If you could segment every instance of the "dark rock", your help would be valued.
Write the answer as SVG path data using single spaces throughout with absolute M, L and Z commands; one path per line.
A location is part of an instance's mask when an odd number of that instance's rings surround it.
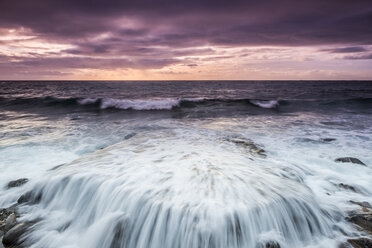
M 351 203 L 361 206 L 363 208 L 372 209 L 372 206 L 367 202 L 358 202 L 350 200 Z
M 337 248 L 352 248 L 354 247 L 350 244 L 346 242 L 344 242 L 339 244 L 338 244 Z
M 3 238 L 2 242 L 5 247 L 9 246 L 13 247 L 11 246 L 21 245 L 23 242 L 22 235 L 24 235 L 32 225 L 31 223 L 19 223 L 8 231 L 5 234 Z
M 15 206 L 10 206 L 12 207 L 0 209 L 0 232 L 1 230 L 4 234 L 6 232 L 13 227 L 16 223 L 16 219 L 17 215 Z
M 346 184 L 340 183 L 339 182 L 338 186 L 347 190 L 354 191 L 352 192 L 357 192 L 357 190 L 352 186 Z
M 18 187 L 28 182 L 30 180 L 26 178 L 20 178 L 22 179 L 13 180 L 15 181 L 10 181 L 7 186 L 9 187 L 7 188 Z
M 359 238 L 357 239 L 348 239 L 347 241 L 355 248 L 372 248 L 372 240 L 367 238 Z
M 356 158 L 350 157 L 340 157 L 342 158 L 338 158 L 334 161 L 336 162 L 351 163 L 362 165 L 366 166 L 363 162 Z
M 322 138 L 318 139 L 304 138 L 298 138 L 297 140 L 301 142 L 311 143 L 316 144 L 322 144 L 332 142 L 336 140 L 335 138 Z
M 51 170 L 49 171 L 55 170 L 65 165 L 65 163 L 58 165 L 48 170 Z
M 241 146 L 247 149 L 252 153 L 258 155 L 262 157 L 266 157 L 266 152 L 265 150 L 261 148 L 253 142 L 249 140 L 237 139 L 231 139 L 230 141 L 234 143 L 239 146 Z
M 276 241 L 269 241 L 261 243 L 260 243 L 255 247 L 258 248 L 279 248 L 281 247 L 279 243 Z
M 16 217 L 15 213 L 11 213 L 13 214 L 10 214 L 6 220 L 6 224 L 15 224 L 16 222 Z
M 26 203 L 33 204 L 40 202 L 42 195 L 41 193 L 34 194 L 32 191 L 30 191 L 20 196 L 20 197 L 17 201 L 18 204 Z
M 367 232 L 372 233 L 372 213 L 370 212 L 368 213 L 356 213 L 352 214 L 347 218 L 346 219 L 351 222 L 357 225 L 362 228 Z
M 9 215 L 13 213 L 14 212 L 10 210 L 5 208 L 1 208 L 3 209 L 0 209 L 0 221 L 2 222 L 7 220 L 5 219 L 7 219 Z

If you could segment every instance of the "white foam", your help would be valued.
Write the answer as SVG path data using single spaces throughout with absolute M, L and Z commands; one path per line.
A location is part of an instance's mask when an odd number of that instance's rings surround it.
M 372 130 L 348 130 L 323 127 L 315 124 L 321 118 L 334 120 L 335 116 L 267 116 L 259 115 L 246 118 L 180 119 L 150 120 L 142 118 L 135 120 L 113 119 L 100 115 L 83 118 L 80 124 L 50 121 L 51 125 L 56 128 L 51 134 L 47 131 L 29 142 L 3 140 L 3 145 L 9 145 L 0 156 L 0 168 L 8 168 L 2 178 L 5 182 L 15 160 L 12 177 L 17 173 L 21 178 L 29 170 L 42 174 L 31 178 L 31 182 L 17 189 L 7 190 L 0 189 L 0 203 L 5 203 L 4 199 L 17 199 L 21 194 L 30 190 L 42 193 L 42 198 L 39 204 L 23 206 L 20 210 L 20 221 L 38 219 L 38 223 L 28 237 L 34 242 L 33 247 L 134 247 L 191 248 L 200 247 L 233 248 L 254 247 L 261 242 L 278 241 L 283 248 L 298 247 L 338 247 L 338 243 L 359 232 L 344 220 L 346 211 L 358 209 L 348 201 L 371 201 L 372 176 L 370 151 Z M 249 138 L 267 151 L 267 159 L 253 156 L 242 146 L 238 146 L 226 138 L 237 134 L 242 138 Z M 334 159 L 340 156 L 356 156 L 369 166 L 335 163 Z M 45 174 L 45 166 L 37 167 L 39 162 L 46 163 L 48 156 L 53 164 L 63 161 L 67 164 Z M 334 143 L 305 143 L 298 137 L 309 137 L 315 140 L 328 137 L 337 137 Z M 362 193 L 353 192 L 337 187 L 338 183 L 350 184 Z M 125 134 L 134 129 L 137 134 L 128 139 Z M 38 142 L 50 148 L 34 149 Z M 80 157 L 74 161 L 64 161 L 69 157 Z M 29 153 L 35 153 L 34 161 L 30 160 Z M 298 125 L 305 120 L 308 124 Z M 103 141 L 108 144 L 101 147 Z M 11 143 L 20 147 L 12 147 Z M 33 163 L 27 168 L 29 162 Z
M 114 108 L 123 109 L 145 110 L 168 110 L 179 105 L 180 100 L 174 99 L 170 99 L 152 100 L 154 99 L 146 100 L 124 100 L 116 99 L 104 98 L 103 100 L 102 98 L 101 108 L 104 109 L 114 107 Z
M 169 110 L 173 108 L 178 106 L 183 101 L 196 102 L 200 102 L 204 100 L 203 98 L 197 98 L 163 99 L 123 99 L 105 98 L 99 99 L 101 98 L 86 98 L 78 100 L 78 104 L 84 105 L 93 104 L 101 101 L 100 109 L 114 108 L 126 110 L 128 109 L 139 110 Z
M 78 100 L 78 103 L 82 105 L 92 104 L 96 103 L 99 99 L 95 98 L 86 98 Z
M 250 100 L 251 103 L 259 107 L 264 108 L 269 108 L 267 109 L 276 108 L 278 105 L 279 107 L 279 102 L 275 100 Z
M 36 211 L 29 207 L 27 218 L 34 219 L 45 219 L 38 224 L 38 230 L 32 233 L 32 239 L 37 241 L 33 247 L 43 247 L 52 242 L 57 247 L 81 243 L 85 247 L 112 247 L 113 242 L 117 242 L 122 247 L 160 247 L 167 248 L 180 247 L 184 248 L 205 247 L 209 244 L 216 244 L 212 247 L 254 247 L 261 239 L 260 234 L 275 230 L 277 235 L 274 240 L 285 240 L 288 247 L 299 247 L 311 241 L 314 236 L 325 237 L 331 233 L 333 224 L 322 211 L 314 199 L 311 191 L 300 183 L 276 176 L 264 167 L 265 162 L 253 161 L 232 143 L 227 141 L 221 146 L 216 146 L 216 140 L 193 131 L 181 130 L 176 132 L 162 131 L 146 132 L 85 157 L 51 172 L 33 191 L 44 194 L 40 206 L 44 206 L 44 211 Z M 123 228 L 122 236 L 115 236 L 115 229 Z M 55 232 L 60 226 L 67 226 L 63 232 Z M 66 225 L 72 220 L 71 226 Z

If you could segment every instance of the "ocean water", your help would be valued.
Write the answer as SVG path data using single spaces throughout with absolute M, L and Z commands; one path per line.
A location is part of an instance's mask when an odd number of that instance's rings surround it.
M 372 202 L 372 82 L 268 81 L 132 82 L 8 82 L 0 82 L 0 207 L 8 207 L 15 203 L 21 195 L 27 194 L 29 200 L 19 206 L 20 221 L 32 221 L 36 223 L 25 237 L 26 247 L 113 248 L 121 247 L 138 248 L 150 247 L 159 248 L 251 248 L 264 247 L 269 242 L 278 242 L 282 248 L 305 247 L 336 247 L 349 238 L 367 235 L 345 220 L 349 211 L 360 209 L 349 200 Z M 356 157 L 368 166 L 334 162 L 338 157 Z M 7 189 L 8 181 L 28 177 L 29 182 L 20 187 Z M 340 183 L 354 188 L 341 187 Z

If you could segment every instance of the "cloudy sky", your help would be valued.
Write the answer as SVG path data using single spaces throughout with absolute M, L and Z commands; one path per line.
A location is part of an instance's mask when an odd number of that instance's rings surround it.
M 0 0 L 0 79 L 103 79 L 123 80 L 206 79 L 339 79 L 372 79 L 372 0 L 240 0 L 129 0 Z

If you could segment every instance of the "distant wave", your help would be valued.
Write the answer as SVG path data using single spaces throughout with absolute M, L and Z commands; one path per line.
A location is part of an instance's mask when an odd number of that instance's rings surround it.
M 177 107 L 193 107 L 192 103 L 202 102 L 206 100 L 199 98 L 171 99 L 125 99 L 103 98 L 59 98 L 47 96 L 48 97 L 34 98 L 4 98 L 0 97 L 0 103 L 3 105 L 9 105 L 7 106 L 16 105 L 39 106 L 41 105 L 50 106 L 81 107 L 104 109 L 132 110 L 170 110 Z
M 296 109 L 308 107 L 321 106 L 321 105 L 330 107 L 333 106 L 353 106 L 368 105 L 372 104 L 372 98 L 357 98 L 333 100 L 273 100 L 251 99 L 232 99 L 218 98 L 214 99 L 200 98 L 149 99 L 125 99 L 103 98 L 58 98 L 47 96 L 49 97 L 31 98 L 8 98 L 0 97 L 0 104 L 3 106 L 15 106 L 19 105 L 28 107 L 39 106 L 77 107 L 86 108 L 93 110 L 103 110 L 107 109 L 126 110 L 170 110 L 182 108 L 213 107 L 213 106 L 234 105 L 244 106 L 265 109 L 279 109 L 277 108 L 290 105 Z
M 12 99 L 0 98 L 0 102 L 3 102 L 8 105 L 44 105 L 51 106 L 55 105 L 60 106 L 78 106 L 93 107 L 101 109 L 135 110 L 170 110 L 176 108 L 190 108 L 205 105 L 214 105 L 231 103 L 252 105 L 257 107 L 266 108 L 274 108 L 279 106 L 279 101 L 273 100 L 265 101 L 267 100 L 237 99 L 215 99 L 193 98 L 165 99 L 125 99 L 103 98 L 58 98 L 47 96 L 49 97 L 35 98 L 14 98 Z
M 179 106 L 180 100 L 176 99 L 156 99 L 142 100 L 134 99 L 136 100 L 120 99 L 112 99 L 110 98 L 94 99 L 87 98 L 85 99 L 78 100 L 78 103 L 84 105 L 94 104 L 98 102 L 100 106 L 100 109 L 104 109 L 113 108 L 127 110 L 127 109 L 140 110 L 169 110 L 175 107 Z

